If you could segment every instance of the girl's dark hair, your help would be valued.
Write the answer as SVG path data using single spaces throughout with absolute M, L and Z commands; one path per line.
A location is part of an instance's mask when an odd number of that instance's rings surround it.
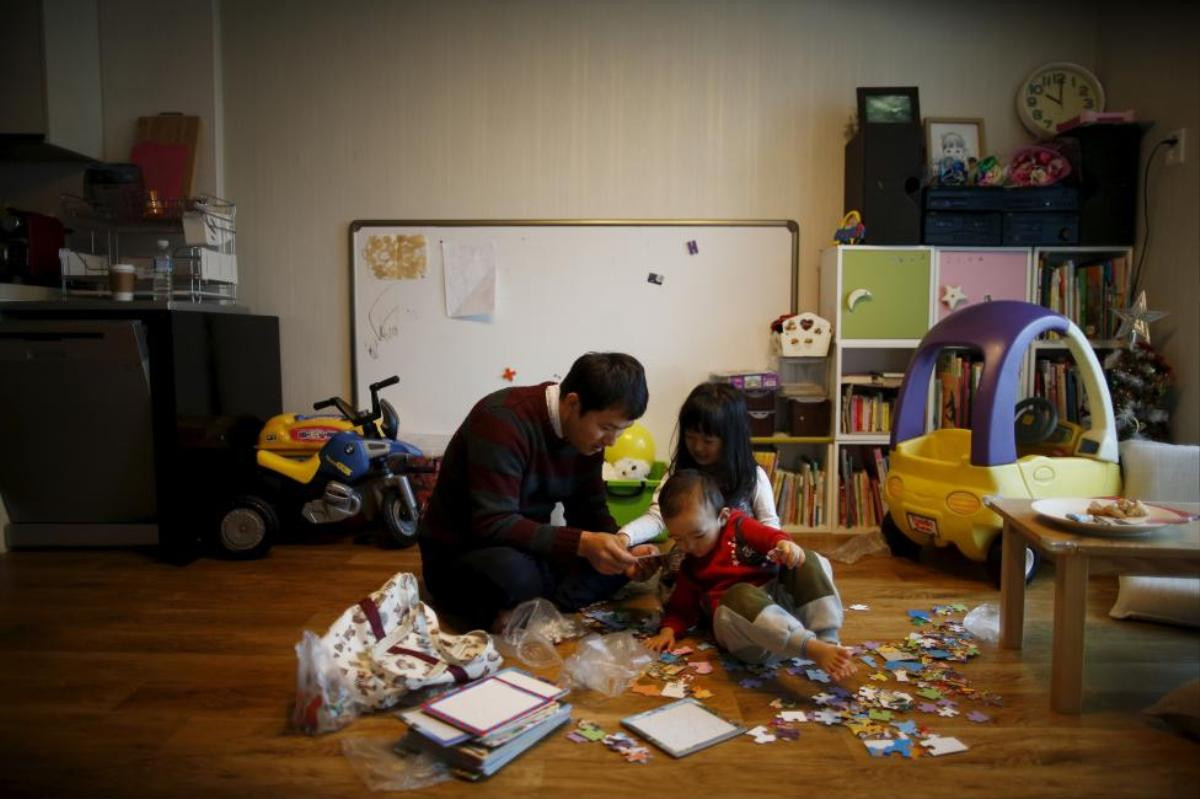
M 600 353 L 592 352 L 582 356 L 575 361 L 560 387 L 562 395 L 573 392 L 579 396 L 581 413 L 620 407 L 625 419 L 634 420 L 642 416 L 648 402 L 648 393 L 643 367 L 634 357 L 621 353 Z
M 671 470 L 677 472 L 684 469 L 694 469 L 706 472 L 715 479 L 724 497 L 726 506 L 737 507 L 750 505 L 757 483 L 757 465 L 751 449 L 746 403 L 743 394 L 727 383 L 702 383 L 694 388 L 681 407 L 676 433 L 677 439 Z M 686 448 L 685 434 L 692 431 L 714 436 L 722 440 L 721 452 L 717 462 L 709 466 L 699 466 Z
M 659 494 L 660 509 L 664 519 L 673 518 L 684 509 L 693 492 L 698 490 L 698 497 L 715 515 L 724 504 L 724 499 L 715 480 L 710 474 L 694 469 L 684 469 L 673 473 L 664 484 Z

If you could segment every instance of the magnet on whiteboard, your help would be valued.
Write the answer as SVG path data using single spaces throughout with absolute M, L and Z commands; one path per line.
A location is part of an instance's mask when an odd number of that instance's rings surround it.
M 871 299 L 873 295 L 870 290 L 861 288 L 851 291 L 848 295 L 846 301 L 846 306 L 849 311 L 853 312 L 856 304 L 865 299 Z

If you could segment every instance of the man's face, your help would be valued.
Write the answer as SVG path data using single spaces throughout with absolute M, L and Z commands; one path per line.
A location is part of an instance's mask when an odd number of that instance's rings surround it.
M 634 420 L 625 418 L 623 408 L 619 406 L 581 413 L 579 396 L 572 392 L 563 397 L 560 403 L 560 415 L 564 438 L 584 455 L 593 455 L 612 445 L 619 436 L 633 424 Z
M 664 519 L 670 537 L 679 549 L 689 556 L 704 557 L 715 547 L 721 529 L 728 517 L 728 509 L 716 511 L 701 499 L 701 491 L 697 488 L 684 508 L 675 514 Z

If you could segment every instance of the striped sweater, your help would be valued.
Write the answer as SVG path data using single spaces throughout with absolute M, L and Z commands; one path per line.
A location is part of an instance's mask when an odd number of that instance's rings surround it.
M 585 457 L 553 431 L 546 403 L 546 385 L 508 388 L 480 399 L 451 439 L 445 453 L 434 492 L 419 527 L 423 557 L 450 557 L 468 550 L 494 546 L 507 546 L 562 562 L 577 556 L 581 531 L 614 532 L 618 529 L 608 510 L 601 472 L 603 453 Z M 567 527 L 555 527 L 548 523 L 556 502 L 563 502 Z

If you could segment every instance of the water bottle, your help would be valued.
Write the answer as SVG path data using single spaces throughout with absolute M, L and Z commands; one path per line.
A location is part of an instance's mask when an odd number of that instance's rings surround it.
M 153 259 L 153 300 L 158 301 L 168 301 L 172 300 L 173 262 L 170 247 L 170 242 L 166 240 L 157 240 L 158 251 Z

